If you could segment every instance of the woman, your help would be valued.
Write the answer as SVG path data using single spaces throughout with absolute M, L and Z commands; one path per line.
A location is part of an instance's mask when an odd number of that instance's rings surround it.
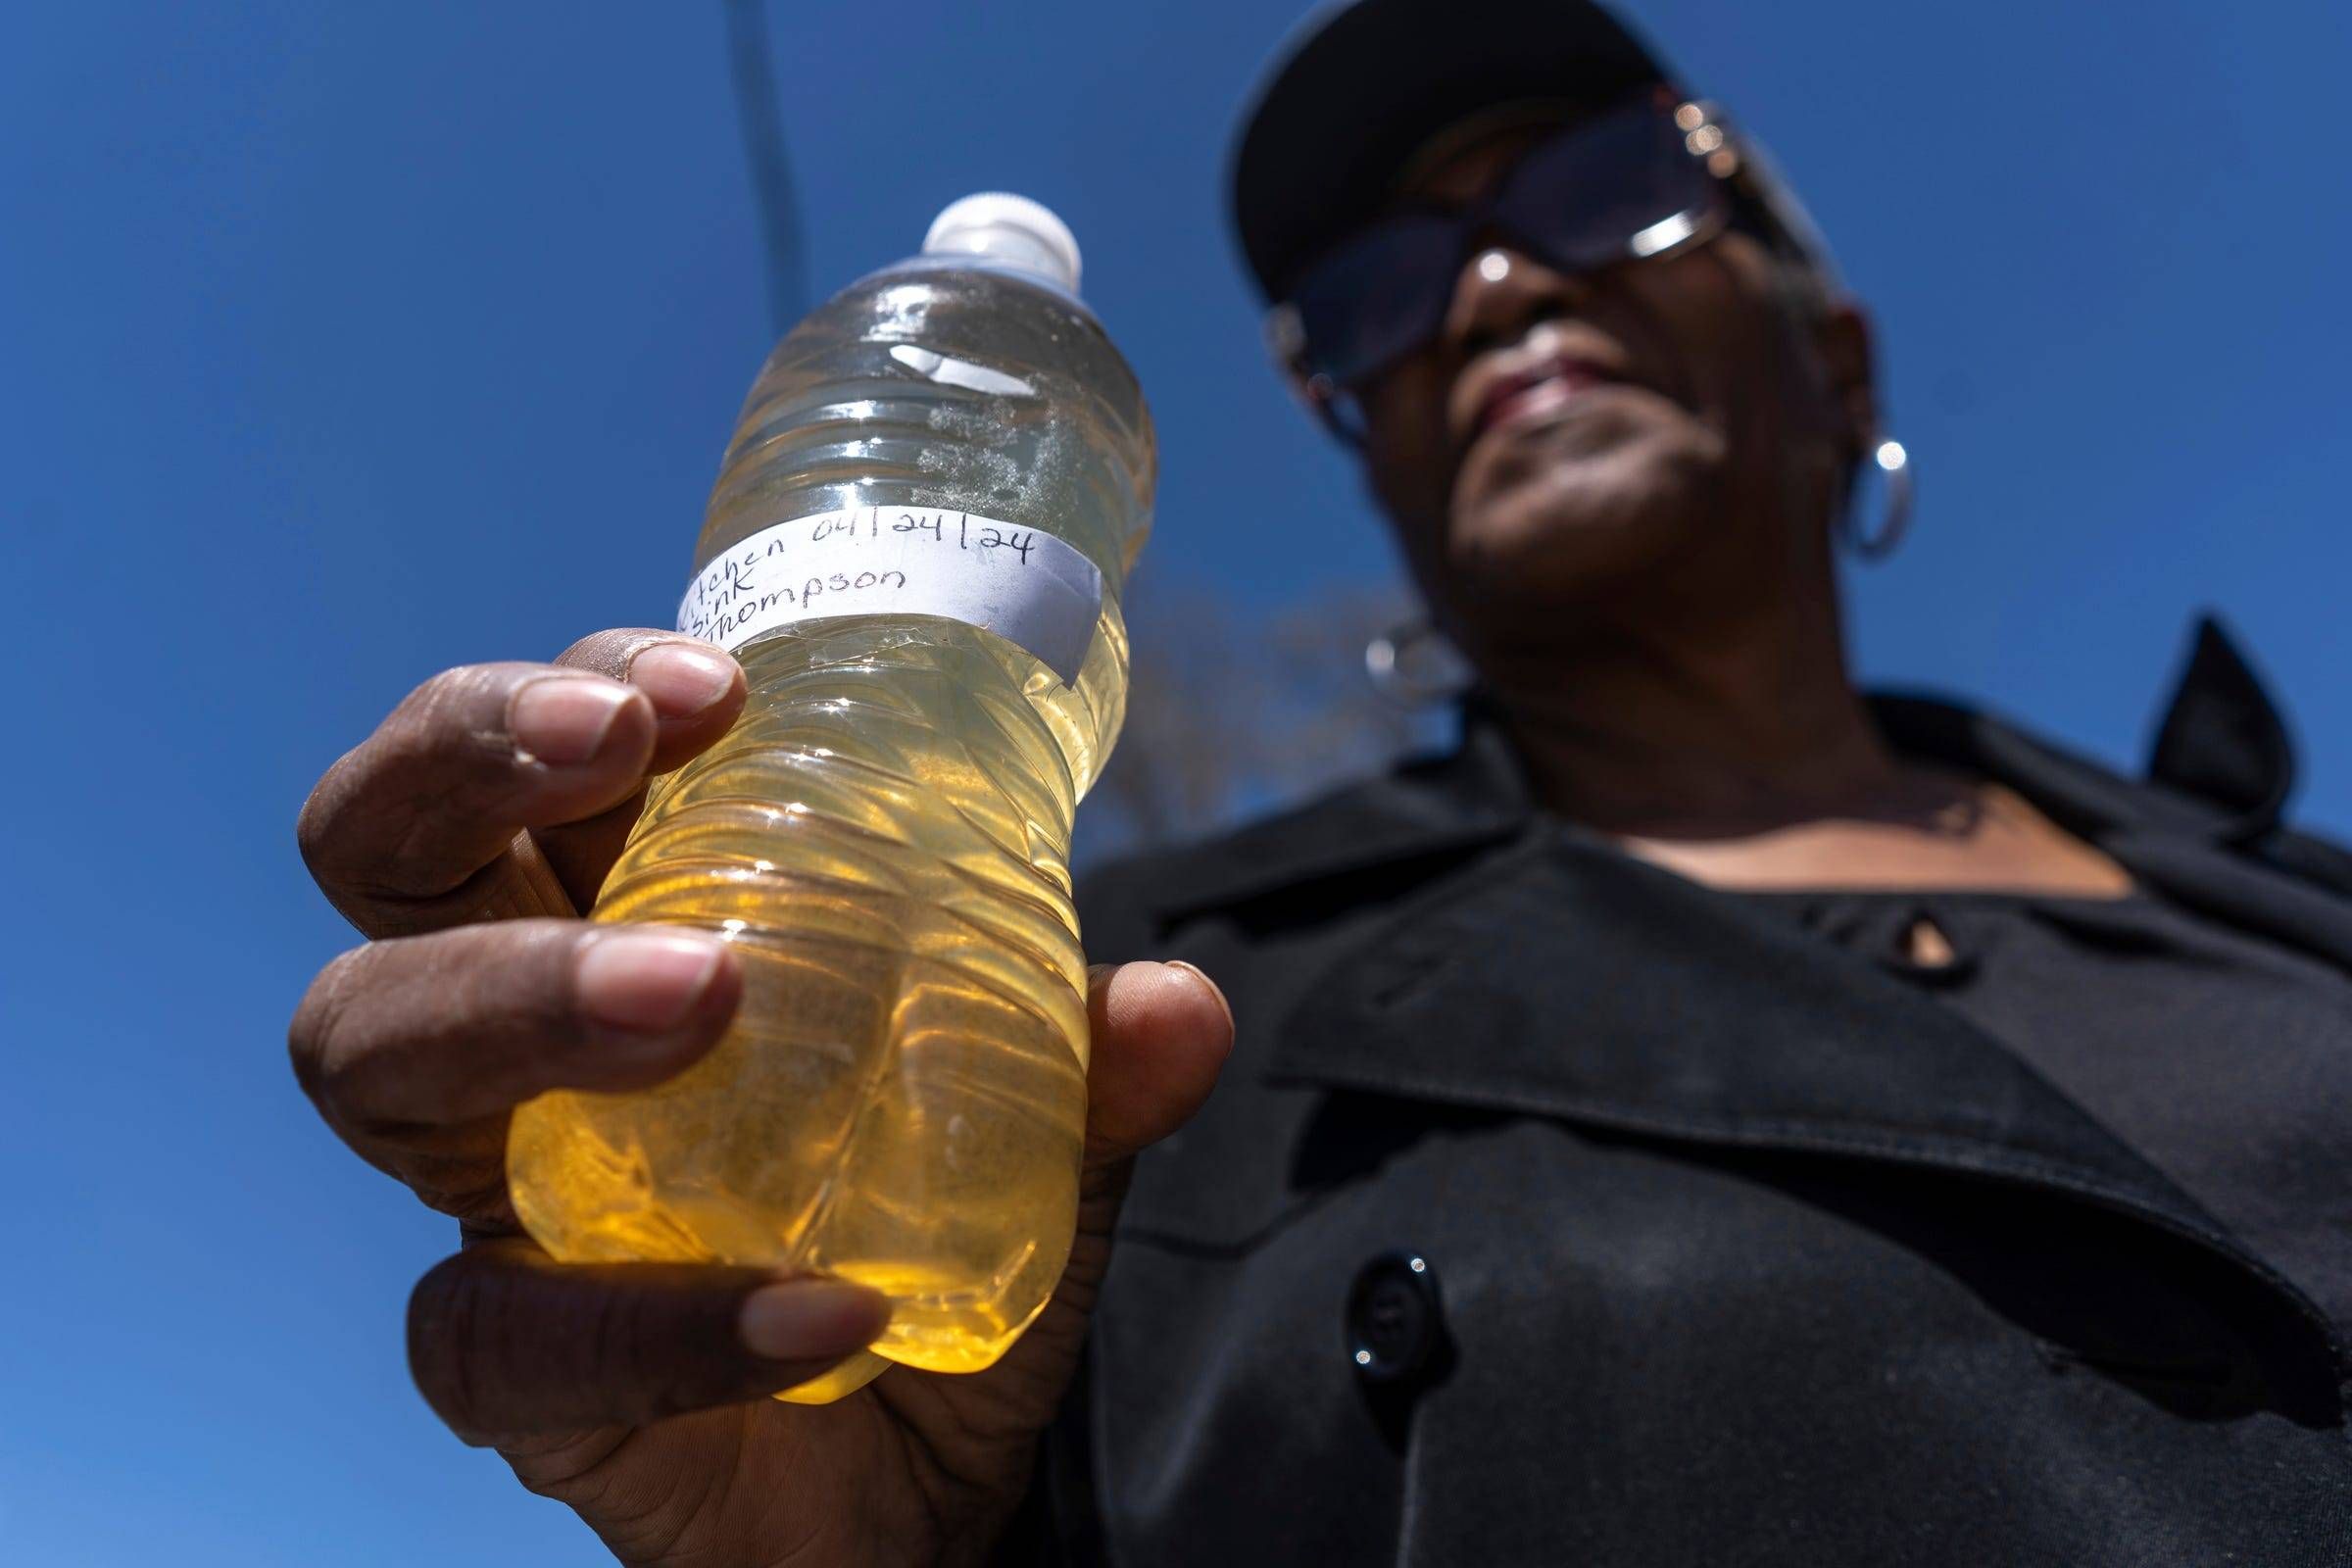
M 2123 780 L 1959 707 L 1860 698 L 1845 673 L 1833 564 L 1855 468 L 1880 450 L 1865 326 L 1755 151 L 1588 6 L 1372 0 L 1322 19 L 1260 96 L 1235 165 L 1239 226 L 1301 392 L 1362 455 L 1433 616 L 1478 670 L 1460 750 L 1211 844 L 1113 869 L 1084 901 L 1097 956 L 1157 955 L 1097 975 L 1087 1201 L 1063 1291 L 1008 1359 L 963 1380 L 895 1371 L 835 1406 L 760 1401 L 865 1343 L 881 1307 L 854 1287 L 726 1270 L 559 1268 L 517 1236 L 499 1174 L 506 1109 L 546 1086 L 653 1083 L 709 1048 L 738 995 L 726 953 L 693 932 L 586 932 L 575 919 L 634 813 L 640 780 L 714 740 L 743 697 L 725 658 L 661 633 L 603 633 L 549 666 L 477 666 L 432 682 L 326 777 L 304 815 L 305 853 L 336 903 L 378 941 L 330 966 L 295 1020 L 295 1061 L 325 1115 L 364 1153 L 467 1223 L 468 1246 L 417 1289 L 411 1356 L 434 1407 L 637 1563 L 1096 1558 L 1117 1561 L 2352 1561 L 2339 1327 L 2352 1317 L 2338 1133 L 2352 1093 L 2352 859 L 2278 826 L 2285 755 L 2275 715 L 2218 636 L 2204 641 L 2146 783 Z

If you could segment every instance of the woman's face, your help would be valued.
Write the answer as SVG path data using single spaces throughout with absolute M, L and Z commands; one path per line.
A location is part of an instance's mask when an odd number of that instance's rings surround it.
M 1456 636 L 1473 645 L 1517 639 L 1567 610 L 1639 612 L 1661 592 L 1687 610 L 1721 593 L 1769 593 L 1804 551 L 1821 560 L 1828 514 L 1870 421 L 1867 347 L 1860 318 L 1841 309 L 1808 321 L 1787 302 L 1774 260 L 1759 242 L 1736 231 L 1671 255 L 1575 277 L 1554 271 L 1501 241 L 1467 258 L 1438 338 L 1359 390 L 1369 433 L 1369 475 L 1427 596 Z M 1398 201 L 1458 207 L 1484 194 L 1549 126 L 1506 131 L 1436 164 Z

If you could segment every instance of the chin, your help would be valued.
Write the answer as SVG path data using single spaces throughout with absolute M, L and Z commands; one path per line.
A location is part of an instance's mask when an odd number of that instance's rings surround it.
M 1474 448 L 1457 476 L 1446 536 L 1447 565 L 1462 585 L 1488 604 L 1524 603 L 1562 605 L 1623 591 L 1703 547 L 1707 505 L 1721 460 L 1721 443 L 1683 431 L 1605 432 L 1573 421 L 1525 432 L 1508 442 L 1487 441 Z

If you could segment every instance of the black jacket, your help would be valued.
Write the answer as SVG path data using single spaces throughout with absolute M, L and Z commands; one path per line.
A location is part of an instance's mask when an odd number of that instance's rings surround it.
M 1710 894 L 1534 809 L 1507 744 L 1473 712 L 1462 750 L 1213 842 L 1110 868 L 1081 901 L 1093 956 L 1189 957 L 1220 980 L 1240 1020 L 1237 1050 L 1207 1108 L 1140 1165 L 1081 1380 L 1044 1454 L 1038 1497 L 1064 1554 L 1125 1565 L 1282 1563 L 2352 1563 L 2352 1485 L 2342 1349 L 2319 1309 L 2144 1159 L 1953 1010 L 1805 934 L 1731 919 Z M 1966 709 L 1916 699 L 1877 699 L 1876 716 L 1898 749 L 2007 783 L 2165 899 L 2352 968 L 2352 856 L 2278 824 L 2291 767 L 2279 720 L 2224 639 L 2206 626 L 2144 782 L 2125 779 Z

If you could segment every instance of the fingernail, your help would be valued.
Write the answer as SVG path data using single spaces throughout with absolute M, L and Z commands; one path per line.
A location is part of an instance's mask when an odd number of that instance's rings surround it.
M 707 993 L 722 962 L 723 948 L 716 940 L 685 932 L 618 931 L 598 934 L 584 945 L 576 961 L 575 987 L 582 1008 L 599 1021 L 623 1030 L 654 1032 L 674 1028 L 684 1020 Z
M 874 1291 L 843 1281 L 804 1280 L 761 1287 L 746 1298 L 739 1317 L 739 1334 L 745 1346 L 758 1355 L 772 1359 L 801 1359 L 843 1354 L 868 1346 L 888 1326 L 888 1303 Z
M 1234 1027 L 1234 1017 L 1230 1004 L 1219 986 L 1195 964 L 1185 960 L 1167 960 L 1167 966 L 1189 972 L 1208 993 L 1216 1003 L 1223 1013 L 1229 1030 Z
M 736 665 L 722 654 L 684 643 L 658 643 L 640 652 L 628 665 L 629 681 L 646 692 L 665 716 L 682 717 L 704 710 L 723 698 L 733 686 Z
M 526 759 L 558 765 L 585 762 L 601 750 L 620 710 L 631 699 L 627 687 L 595 678 L 554 677 L 535 680 L 521 688 L 510 702 L 509 730 Z

